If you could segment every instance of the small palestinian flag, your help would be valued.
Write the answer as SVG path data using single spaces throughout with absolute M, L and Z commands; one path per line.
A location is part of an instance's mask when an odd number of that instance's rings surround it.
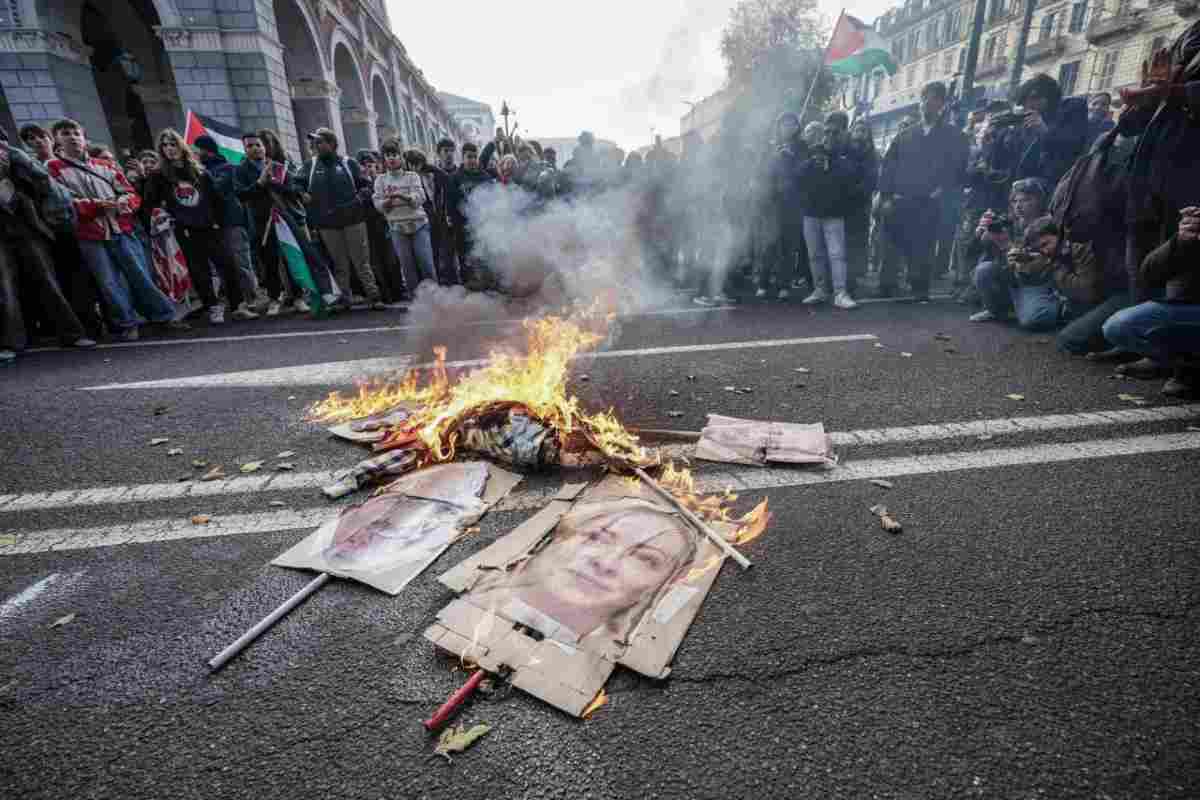
M 836 75 L 854 76 L 870 73 L 877 67 L 882 67 L 890 75 L 894 75 L 898 68 L 883 37 L 870 26 L 853 16 L 843 13 L 839 18 L 827 47 L 824 64 Z
M 311 273 L 301 245 L 297 240 L 291 228 L 278 209 L 273 209 L 271 222 L 275 231 L 280 254 L 293 281 L 306 294 L 306 300 L 314 312 L 321 313 L 325 310 L 321 294 Z
M 208 117 L 203 116 L 189 110 L 187 116 L 185 140 L 189 146 L 194 144 L 195 140 L 202 135 L 207 135 L 214 139 L 222 156 L 232 164 L 238 164 L 246 157 L 241 137 L 241 131 L 234 127 Z

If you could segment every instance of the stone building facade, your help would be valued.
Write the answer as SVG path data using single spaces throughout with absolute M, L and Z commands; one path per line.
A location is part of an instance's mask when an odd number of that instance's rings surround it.
M 1044 72 L 1057 79 L 1067 95 L 1083 95 L 1106 91 L 1116 96 L 1117 90 L 1140 82 L 1140 64 L 1158 47 L 1166 46 L 1195 19 L 1200 11 L 1200 0 L 1038 0 L 1029 37 L 1022 79 Z M 975 8 L 974 0 L 908 0 L 875 20 L 876 28 L 889 43 L 900 70 L 889 78 L 881 69 L 867 79 L 860 91 L 878 142 L 883 145 L 890 141 L 903 117 L 917 113 L 921 86 L 935 79 L 956 85 L 961 79 Z M 1012 64 L 1023 20 L 1024 4 L 1019 0 L 988 0 L 975 80 L 976 90 L 983 98 L 1007 97 Z
M 439 138 L 461 139 L 458 125 L 392 31 L 383 0 L 0 0 L 0 124 L 13 128 L 28 122 L 45 124 L 66 116 L 84 123 L 90 139 L 119 149 L 150 146 L 154 133 L 168 126 L 182 130 L 188 109 L 244 130 L 268 127 L 278 131 L 290 153 L 299 156 L 301 134 L 323 125 L 337 131 L 345 152 L 376 146 L 383 139 L 398 134 L 408 145 L 431 150 Z

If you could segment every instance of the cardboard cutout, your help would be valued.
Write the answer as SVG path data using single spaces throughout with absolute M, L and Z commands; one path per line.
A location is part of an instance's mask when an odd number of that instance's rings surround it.
M 578 717 L 619 663 L 652 677 L 666 677 L 669 663 L 707 593 L 724 558 L 719 549 L 679 517 L 673 509 L 613 476 L 580 496 L 583 485 L 566 486 L 547 507 L 511 533 L 440 577 L 442 583 L 465 594 L 442 610 L 425 635 L 438 646 L 490 671 L 511 668 L 513 684 Z

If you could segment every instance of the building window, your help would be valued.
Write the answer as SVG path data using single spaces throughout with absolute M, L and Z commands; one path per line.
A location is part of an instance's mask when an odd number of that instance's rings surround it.
M 1114 49 L 1104 53 L 1099 78 L 1099 88 L 1109 87 L 1112 85 L 1119 57 L 1119 49 Z
M 1039 35 L 1039 41 L 1047 41 L 1053 37 L 1057 20 L 1057 12 L 1051 12 L 1043 16 L 1041 23 L 1041 27 Z
M 1069 33 L 1077 33 L 1082 31 L 1087 13 L 1087 2 L 1084 0 L 1081 2 L 1077 2 L 1072 5 L 1071 14 L 1068 29 Z
M 987 40 L 984 51 L 984 63 L 989 64 L 994 60 L 996 51 L 997 38 L 993 36 Z
M 1070 96 L 1074 93 L 1080 66 L 1080 61 L 1073 61 L 1075 62 L 1065 63 L 1060 66 L 1059 71 L 1058 81 L 1064 96 Z

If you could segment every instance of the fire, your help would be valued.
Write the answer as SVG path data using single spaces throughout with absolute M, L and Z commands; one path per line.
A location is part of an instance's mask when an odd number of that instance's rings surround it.
M 493 350 L 483 366 L 452 383 L 445 368 L 446 348 L 435 348 L 436 362 L 426 373 L 413 369 L 396 383 L 360 385 L 349 397 L 334 393 L 311 408 L 308 418 L 324 422 L 356 419 L 404 406 L 412 408 L 412 417 L 393 427 L 379 449 L 404 446 L 419 440 L 429 455 L 428 462 L 453 459 L 461 425 L 493 410 L 520 409 L 554 429 L 562 445 L 576 433 L 609 458 L 641 465 L 654 463 L 653 457 L 638 443 L 638 439 L 622 425 L 611 410 L 594 414 L 585 413 L 578 399 L 566 391 L 569 364 L 576 355 L 600 345 L 606 336 L 595 330 L 607 327 L 607 317 L 598 324 L 596 314 L 586 311 L 569 318 L 550 316 L 524 321 L 528 352 L 522 356 Z
M 584 710 L 581 714 L 581 719 L 588 719 L 598 710 L 609 702 L 608 695 L 602 687 L 599 692 Z
M 765 497 L 757 506 L 744 516 L 737 520 L 740 524 L 732 543 L 738 545 L 745 544 L 759 537 L 765 530 L 771 519 L 771 515 L 768 510 L 768 502 Z

